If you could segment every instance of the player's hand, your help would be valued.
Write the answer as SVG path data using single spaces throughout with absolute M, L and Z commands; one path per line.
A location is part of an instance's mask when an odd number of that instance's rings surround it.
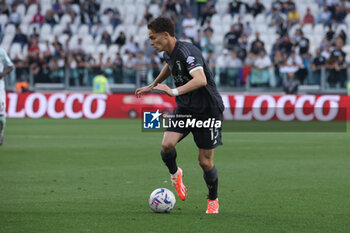
M 137 98 L 140 98 L 143 94 L 148 93 L 152 91 L 153 87 L 152 85 L 149 85 L 144 87 L 138 88 L 135 92 L 135 94 Z
M 173 91 L 165 84 L 159 84 L 152 89 L 162 91 L 165 93 L 170 96 L 174 96 Z

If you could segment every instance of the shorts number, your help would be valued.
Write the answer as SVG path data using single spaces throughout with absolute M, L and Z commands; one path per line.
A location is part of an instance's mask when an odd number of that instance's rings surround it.
M 219 130 L 215 128 L 211 128 L 209 129 L 211 132 L 211 139 L 212 141 L 217 138 L 219 134 Z

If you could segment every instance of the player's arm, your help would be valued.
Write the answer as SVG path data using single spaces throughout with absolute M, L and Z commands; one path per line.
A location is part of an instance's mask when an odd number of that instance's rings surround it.
M 6 67 L 3 72 L 0 73 L 0 79 L 1 79 L 7 75 L 13 70 L 13 66 L 8 66 L 10 67 Z
M 135 94 L 137 97 L 141 97 L 143 94 L 151 92 L 156 85 L 157 87 L 157 84 L 161 83 L 169 77 L 171 73 L 170 69 L 168 65 L 169 64 L 165 64 L 159 75 L 157 77 L 150 85 L 144 87 L 138 88 L 135 93 Z
M 192 71 L 190 71 L 190 75 L 192 76 L 192 79 L 184 85 L 176 88 L 174 89 L 170 89 L 167 85 L 163 84 L 159 84 L 152 89 L 157 90 L 163 91 L 170 96 L 173 96 L 182 95 L 200 88 L 207 85 L 207 80 L 204 72 L 202 67 L 198 67 Z

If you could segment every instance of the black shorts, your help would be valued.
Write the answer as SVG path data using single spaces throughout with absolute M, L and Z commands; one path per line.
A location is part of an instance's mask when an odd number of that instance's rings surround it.
M 174 113 L 173 113 L 168 122 L 174 122 L 185 121 L 185 127 L 181 127 L 178 123 L 176 125 L 172 124 L 169 124 L 165 131 L 181 133 L 183 136 L 179 141 L 186 137 L 191 131 L 196 144 L 199 149 L 213 149 L 222 144 L 221 126 L 222 124 L 222 114 L 208 114 L 200 115 L 192 114 L 180 111 L 179 109 L 175 109 Z M 192 127 L 193 125 L 189 124 L 191 127 L 186 127 L 186 121 L 194 122 L 198 121 L 207 122 L 207 127 Z M 219 122 L 221 122 L 220 127 Z M 192 120 L 195 119 L 195 121 Z

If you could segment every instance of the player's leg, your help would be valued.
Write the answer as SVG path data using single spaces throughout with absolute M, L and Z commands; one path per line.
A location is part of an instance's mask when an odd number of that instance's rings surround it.
M 5 94 L 4 92 L 0 90 L 0 147 L 3 144 L 4 140 L 4 132 L 6 120 L 5 115 L 6 102 L 5 101 Z
M 164 134 L 161 147 L 161 153 L 162 159 L 165 164 L 168 168 L 170 173 L 173 174 L 177 171 L 176 157 L 177 157 L 175 146 L 177 143 L 184 135 L 180 133 L 168 131 L 167 130 Z
M 172 185 L 173 184 L 177 193 L 181 200 L 185 200 L 186 199 L 187 191 L 182 181 L 182 172 L 181 168 L 177 167 L 176 159 L 177 155 L 176 151 L 175 146 L 185 135 L 181 133 L 169 131 L 165 131 L 162 142 L 161 151 L 162 160 L 168 168 L 171 176 Z
M 199 163 L 200 165 L 203 170 L 203 176 L 208 188 L 208 196 L 207 209 L 206 213 L 218 213 L 219 208 L 218 197 L 218 173 L 216 168 L 214 164 L 214 149 L 199 149 L 198 152 L 198 157 Z
M 4 140 L 4 131 L 5 127 L 6 119 L 4 115 L 0 115 L 0 146 L 3 144 Z

